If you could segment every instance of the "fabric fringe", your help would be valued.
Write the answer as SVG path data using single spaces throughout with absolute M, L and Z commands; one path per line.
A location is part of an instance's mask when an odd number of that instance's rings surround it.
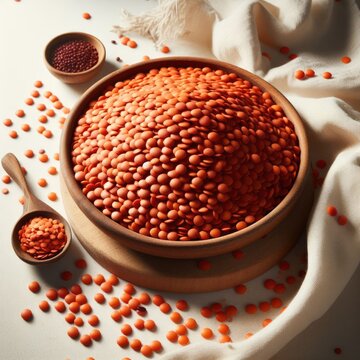
M 122 26 L 113 26 L 112 31 L 120 35 L 131 32 L 133 32 L 150 39 L 155 43 L 156 47 L 164 46 L 168 41 L 176 39 L 186 34 L 187 32 L 186 26 L 187 20 L 191 15 L 193 8 L 195 7 L 206 5 L 211 12 L 212 10 L 207 0 L 159 0 L 158 6 L 148 12 L 138 15 L 134 15 L 130 13 L 125 9 L 121 9 L 121 18 L 126 24 Z

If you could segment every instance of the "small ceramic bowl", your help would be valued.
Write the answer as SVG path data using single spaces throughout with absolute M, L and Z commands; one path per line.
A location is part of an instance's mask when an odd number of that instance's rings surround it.
M 99 39 L 92 35 L 86 33 L 78 32 L 72 32 L 59 35 L 54 38 L 46 45 L 44 53 L 44 60 L 46 65 L 49 72 L 60 80 L 65 83 L 72 84 L 83 83 L 88 81 L 96 75 L 98 74 L 105 60 L 106 54 L 105 48 L 103 44 Z M 96 64 L 92 67 L 87 70 L 80 72 L 72 73 L 61 71 L 55 68 L 51 65 L 50 58 L 54 50 L 61 44 L 73 40 L 81 40 L 86 41 L 90 43 L 94 46 L 98 53 L 98 60 Z
M 186 259 L 213 256 L 229 252 L 238 249 L 258 240 L 271 231 L 282 222 L 294 207 L 303 193 L 309 170 L 308 143 L 304 126 L 300 117 L 288 100 L 275 88 L 264 80 L 254 74 L 230 64 L 212 59 L 207 59 L 187 57 L 157 58 L 146 62 L 135 64 L 114 72 L 103 78 L 86 91 L 78 102 L 73 108 L 62 135 L 61 150 L 61 170 L 65 184 L 72 197 L 86 216 L 103 231 L 117 238 L 121 244 L 135 250 L 148 254 L 170 258 L 181 258 Z M 257 86 L 261 89 L 270 93 L 275 102 L 282 107 L 286 115 L 294 125 L 301 150 L 300 164 L 297 177 L 290 191 L 276 207 L 261 219 L 244 229 L 213 239 L 193 241 L 177 241 L 163 240 L 143 235 L 128 229 L 106 216 L 93 205 L 83 193 L 74 176 L 71 153 L 74 131 L 79 119 L 83 115 L 91 101 L 104 94 L 107 88 L 119 81 L 123 81 L 132 78 L 139 73 L 144 73 L 152 69 L 158 69 L 169 66 L 178 67 L 209 67 L 213 69 L 220 69 L 228 73 L 233 73 Z

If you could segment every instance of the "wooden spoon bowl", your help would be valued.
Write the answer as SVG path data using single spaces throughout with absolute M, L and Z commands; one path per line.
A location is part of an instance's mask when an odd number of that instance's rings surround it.
M 303 193 L 306 179 L 309 175 L 308 143 L 304 126 L 300 117 L 288 100 L 273 86 L 254 74 L 230 64 L 212 59 L 185 57 L 171 57 L 167 58 L 160 58 L 132 65 L 114 72 L 103 78 L 87 90 L 72 110 L 62 134 L 61 147 L 61 170 L 65 185 L 73 199 L 87 217 L 102 230 L 118 239 L 121 244 L 130 248 L 147 254 L 170 258 L 181 258 L 185 259 L 206 257 L 223 254 L 246 246 L 260 239 L 271 231 L 283 221 L 293 208 Z M 231 233 L 220 237 L 207 240 L 189 241 L 180 241 L 162 240 L 139 234 L 124 227 L 106 216 L 93 205 L 82 192 L 80 187 L 74 176 L 71 152 L 75 127 L 77 126 L 78 121 L 88 108 L 89 103 L 105 93 L 107 88 L 117 82 L 132 78 L 139 73 L 145 73 L 152 69 L 158 69 L 169 66 L 178 67 L 209 67 L 213 69 L 221 69 L 228 73 L 233 73 L 257 86 L 262 90 L 269 92 L 276 103 L 280 105 L 289 119 L 293 124 L 298 138 L 301 151 L 300 165 L 296 179 L 290 191 L 284 198 L 272 211 L 255 223 L 242 230 Z M 93 240 L 95 245 L 97 239 Z
M 31 191 L 26 181 L 19 163 L 14 154 L 8 153 L 2 158 L 2 165 L 4 169 L 19 186 L 23 190 L 25 198 L 24 210 L 22 215 L 15 225 L 12 234 L 12 245 L 15 252 L 20 259 L 32 265 L 37 265 L 54 262 L 61 258 L 65 253 L 69 247 L 71 240 L 71 229 L 69 224 L 59 213 L 35 196 Z M 58 254 L 46 259 L 36 259 L 26 252 L 21 249 L 18 233 L 22 226 L 26 224 L 31 219 L 38 216 L 55 219 L 62 223 L 64 227 L 67 241 L 65 245 Z

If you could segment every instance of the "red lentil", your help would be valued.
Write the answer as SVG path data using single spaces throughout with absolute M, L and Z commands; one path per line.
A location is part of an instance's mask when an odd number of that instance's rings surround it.
M 279 268 L 280 270 L 285 271 L 289 269 L 290 268 L 290 264 L 286 261 L 284 260 L 279 263 Z
M 129 346 L 129 342 L 127 337 L 122 335 L 118 337 L 117 342 L 117 343 L 120 347 L 125 348 Z
M 67 332 L 68 336 L 72 338 L 73 339 L 74 339 L 78 338 L 80 334 L 78 329 L 77 328 L 73 326 L 74 327 L 70 327 Z
M 33 318 L 33 314 L 31 310 L 29 309 L 25 309 L 21 312 L 21 316 L 23 319 L 24 320 L 28 322 L 32 320 Z
M 28 98 L 25 100 L 25 104 L 30 106 L 34 104 L 34 100 L 32 98 Z
M 80 182 L 83 191 L 90 201 L 105 200 L 110 205 L 99 205 L 99 210 L 120 224 L 145 235 L 177 241 L 198 240 L 216 237 L 235 231 L 237 223 L 244 222 L 248 226 L 261 218 L 278 204 L 290 189 L 297 175 L 300 151 L 292 123 L 285 117 L 281 107 L 273 102 L 270 95 L 233 74 L 226 74 L 222 70 L 163 68 L 150 70 L 147 74 L 138 74 L 134 78 L 118 83 L 90 106 L 84 115 L 78 121 L 73 140 L 72 156 L 76 181 Z M 119 104 L 119 115 L 105 118 L 115 102 Z M 95 192 L 89 179 L 94 176 L 102 178 Z M 102 135 L 104 128 L 115 129 Z M 90 150 L 96 143 L 96 153 Z M 139 119 L 139 124 L 135 120 L 135 112 Z M 84 148 L 90 151 L 85 155 Z M 274 132 L 280 136 L 270 135 Z M 276 170 L 281 169 L 281 175 Z
M 110 306 L 114 309 L 116 309 L 120 307 L 120 300 L 116 297 L 111 297 L 108 302 L 109 306 Z
M 18 137 L 18 135 L 17 131 L 13 130 L 9 132 L 9 136 L 14 139 Z
M 305 79 L 305 74 L 303 70 L 296 70 L 294 74 L 294 77 L 299 80 L 301 80 Z
M 35 80 L 34 86 L 38 88 L 41 88 L 43 85 L 42 81 L 38 80 L 36 82 Z
M 111 293 L 113 291 L 113 287 L 111 283 L 106 281 L 104 281 L 100 286 L 101 290 L 102 290 L 107 293 Z
M 141 349 L 140 350 L 143 356 L 144 355 L 146 357 L 151 357 L 153 355 L 153 351 L 151 347 L 148 345 L 142 345 Z
M 179 324 L 183 319 L 180 313 L 176 312 L 172 312 L 170 315 L 170 318 L 174 323 Z
M 18 110 L 17 110 L 15 114 L 16 116 L 21 118 L 25 116 L 25 114 L 24 110 L 20 109 Z
M 171 311 L 171 307 L 170 304 L 169 304 L 165 302 L 161 304 L 160 304 L 159 308 L 161 312 L 166 313 L 166 314 L 170 312 Z
M 322 76 L 323 76 L 324 79 L 331 79 L 332 78 L 332 74 L 329 72 L 323 72 Z
M 176 342 L 178 339 L 178 334 L 174 331 L 170 330 L 172 331 L 168 331 L 166 335 L 166 338 L 171 342 Z
M 116 310 L 117 311 L 112 312 L 111 317 L 114 321 L 118 322 L 121 321 L 122 317 L 122 315 L 120 311 Z
M 51 138 L 53 137 L 53 133 L 51 132 L 52 131 L 47 129 L 43 131 L 42 134 L 43 135 L 47 138 Z
M 137 329 L 142 330 L 144 329 L 144 320 L 139 318 L 140 319 L 136 319 L 134 323 L 134 325 Z
M 288 54 L 290 50 L 290 48 L 285 46 L 284 46 L 279 49 L 280 53 L 284 54 Z
M 264 286 L 266 289 L 273 290 L 276 285 L 276 282 L 272 279 L 266 279 L 264 282 Z
M 88 13 L 86 12 L 82 14 L 82 17 L 87 20 L 91 19 L 91 15 Z
M 140 351 L 140 350 L 142 346 L 142 344 L 140 340 L 138 339 L 134 339 L 130 341 L 130 347 L 135 351 Z
M 107 281 L 112 285 L 115 286 L 119 284 L 119 279 L 116 275 L 112 274 L 110 274 Z
M 39 91 L 35 90 L 34 89 L 31 93 L 31 96 L 35 98 L 38 98 L 40 95 Z
M 103 294 L 102 293 L 98 293 L 94 295 L 94 299 L 97 303 L 101 304 L 105 303 L 106 300 Z
M 137 44 L 134 40 L 130 40 L 127 42 L 127 46 L 129 46 L 131 48 L 137 48 L 138 45 Z
M 170 52 L 170 48 L 168 46 L 164 46 L 161 48 L 161 52 L 165 53 L 165 54 Z
M 58 198 L 56 193 L 54 192 L 50 192 L 48 195 L 48 199 L 51 201 L 56 201 L 57 199 Z
M 315 71 L 312 69 L 306 69 L 305 72 L 306 77 L 314 77 L 315 75 Z
M 339 215 L 337 219 L 338 224 L 342 226 L 347 224 L 348 220 L 346 216 L 344 215 Z
M 149 346 L 151 347 L 153 351 L 158 352 L 162 351 L 163 348 L 161 342 L 157 340 L 155 340 L 151 342 Z
M 21 125 L 21 129 L 25 132 L 27 132 L 31 130 L 31 128 L 29 124 L 25 123 Z
M 68 313 L 65 317 L 65 319 L 68 323 L 73 324 L 75 320 L 76 316 L 72 313 Z
M 45 104 L 41 103 L 37 105 L 37 109 L 40 111 L 42 111 L 46 110 L 46 108 Z
M 99 317 L 98 319 L 97 315 L 90 315 L 88 318 L 88 323 L 92 326 L 94 327 L 98 325 L 99 323 Z
M 238 285 L 234 288 L 235 292 L 239 294 L 243 294 L 246 293 L 247 289 L 247 288 L 244 284 L 240 284 Z
M 125 284 L 123 288 L 124 292 L 125 292 L 131 295 L 135 294 L 136 291 L 134 286 L 132 284 L 128 283 L 126 284 Z
M 262 326 L 265 327 L 272 322 L 272 319 L 264 319 L 262 323 Z
M 144 293 L 140 294 L 138 298 L 139 298 L 140 302 L 143 304 L 149 304 L 151 300 L 151 299 L 148 293 Z
M 91 345 L 92 344 L 92 340 L 90 336 L 86 334 L 82 335 L 81 335 L 80 339 L 80 343 L 85 346 L 87 347 Z
M 222 343 L 232 342 L 232 340 L 230 336 L 226 335 L 221 335 L 219 339 L 219 342 Z
M 33 282 L 29 283 L 28 288 L 30 291 L 34 293 L 38 293 L 39 292 L 41 287 L 40 288 L 40 284 L 36 281 L 31 281 Z
M 145 320 L 144 325 L 145 329 L 150 330 L 148 331 L 152 331 L 156 329 L 156 324 L 153 320 L 149 319 L 147 320 Z
M 160 306 L 163 302 L 164 303 L 165 300 L 164 299 L 161 295 L 154 295 L 152 301 L 156 306 Z
M 13 123 L 11 119 L 4 119 L 3 122 L 4 125 L 8 127 L 11 126 L 12 126 Z
M 50 306 L 48 302 L 45 300 L 44 300 L 40 302 L 39 305 L 40 310 L 42 310 L 44 312 L 48 312 L 50 310 Z
M 336 347 L 335 349 L 334 347 L 334 353 L 338 355 L 340 355 L 342 353 L 342 349 L 340 347 Z
M 345 64 L 347 64 L 351 62 L 351 58 L 347 56 L 345 56 L 341 58 L 341 61 Z
M 33 150 L 29 149 L 25 151 L 24 154 L 25 156 L 29 158 L 33 158 L 34 157 L 34 153 Z
M 188 345 L 190 341 L 189 340 L 188 336 L 184 335 L 180 335 L 178 339 L 178 343 L 183 346 L 184 346 Z
M 2 178 L 2 182 L 6 184 L 9 184 L 11 181 L 11 179 L 9 175 L 4 175 Z
M 66 244 L 67 240 L 65 232 L 64 225 L 56 219 L 40 217 L 34 217 L 21 227 L 18 233 L 21 249 L 29 254 L 36 259 L 40 260 L 50 258 L 54 256 L 60 252 Z
M 285 292 L 286 288 L 284 284 L 280 283 L 278 284 L 276 284 L 273 290 L 275 291 L 273 292 L 280 294 Z
M 80 317 L 76 317 L 74 321 L 74 323 L 75 325 L 80 327 L 84 325 L 84 322 L 82 318 Z
M 206 339 L 211 339 L 215 336 L 214 335 L 213 331 L 209 328 L 203 328 L 201 331 L 201 336 Z
M 66 306 L 64 302 L 63 301 L 59 301 L 54 305 L 56 306 L 54 306 L 57 311 L 61 313 L 65 312 L 66 308 Z
M 281 299 L 277 298 L 273 298 L 272 300 L 271 298 L 271 306 L 274 308 L 279 308 L 283 306 L 283 303 Z
M 48 299 L 53 301 L 57 299 L 58 297 L 58 295 L 57 290 L 56 290 L 52 288 L 50 289 L 46 292 L 46 295 Z
M 92 340 L 99 341 L 102 337 L 102 335 L 99 329 L 94 329 L 90 331 L 89 336 L 90 336 Z
M 333 217 L 337 215 L 337 210 L 335 206 L 329 205 L 327 208 L 327 213 L 328 215 Z
M 95 284 L 100 286 L 104 281 L 105 283 L 105 279 L 103 275 L 102 274 L 98 274 L 94 276 L 93 279 L 93 280 Z
M 255 304 L 249 304 L 245 306 L 245 309 L 246 313 L 251 314 L 255 314 L 257 312 L 257 308 Z
M 122 305 L 120 308 L 120 313 L 123 315 L 121 316 L 129 317 L 131 314 L 131 309 L 126 305 Z
M 78 313 L 80 309 L 80 305 L 75 301 L 73 303 L 72 301 L 69 305 L 69 310 L 74 313 Z
M 65 299 L 66 295 L 70 294 L 69 293 L 68 289 L 63 287 L 61 288 L 59 288 L 58 291 L 58 296 L 61 298 Z

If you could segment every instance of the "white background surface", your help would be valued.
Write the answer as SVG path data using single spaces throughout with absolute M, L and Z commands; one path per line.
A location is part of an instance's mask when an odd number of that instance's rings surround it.
M 133 63 L 141 60 L 143 55 L 154 57 L 162 56 L 149 41 L 133 35 L 132 38 L 138 41 L 139 47 L 134 50 L 121 45 L 114 45 L 110 42 L 117 37 L 110 31 L 113 24 L 119 24 L 120 7 L 125 7 L 132 12 L 138 13 L 153 6 L 154 1 L 136 1 L 104 0 L 92 1 L 82 0 L 72 1 L 24 0 L 18 3 L 12 0 L 1 0 L 0 5 L 0 120 L 11 118 L 15 124 L 10 129 L 0 124 L 0 157 L 9 151 L 15 153 L 28 170 L 27 179 L 37 195 L 46 202 L 48 192 L 55 191 L 60 195 L 58 176 L 53 177 L 47 174 L 47 168 L 52 165 L 59 167 L 53 156 L 58 150 L 60 132 L 56 117 L 44 125 L 53 131 L 55 137 L 49 140 L 38 134 L 36 128 L 41 124 L 36 120 L 40 114 L 37 110 L 24 104 L 24 100 L 29 97 L 35 80 L 41 79 L 45 85 L 40 91 L 49 90 L 56 94 L 65 105 L 71 107 L 81 94 L 91 83 L 78 86 L 69 86 L 61 83 L 47 72 L 42 59 L 44 47 L 48 40 L 60 33 L 71 31 L 86 31 L 102 39 L 107 51 L 107 62 L 100 77 L 122 65 L 115 60 L 118 55 L 126 63 Z M 45 287 L 60 286 L 59 273 L 64 270 L 75 271 L 74 259 L 85 257 L 89 265 L 86 271 L 92 274 L 107 273 L 89 257 L 76 241 L 70 252 L 60 263 L 43 268 L 35 268 L 21 262 L 13 253 L 10 242 L 12 227 L 22 210 L 18 200 L 21 193 L 13 182 L 9 185 L 0 184 L 11 191 L 7 196 L 0 193 L 0 277 L 1 284 L 0 305 L 0 360 L 84 359 L 92 355 L 96 360 L 119 359 L 125 356 L 135 359 L 144 358 L 131 350 L 122 350 L 116 344 L 116 338 L 120 334 L 119 327 L 109 317 L 111 308 L 94 304 L 94 309 L 102 321 L 100 328 L 104 336 L 103 340 L 88 349 L 68 338 L 65 331 L 69 326 L 53 308 L 49 314 L 42 314 L 36 305 L 44 298 L 44 291 L 36 295 L 27 291 L 27 284 L 33 280 L 39 280 Z M 360 318 L 359 295 L 360 273 L 359 269 L 340 298 L 327 314 L 294 340 L 273 359 L 279 360 L 306 359 L 358 359 L 360 352 L 357 329 Z M 192 306 L 194 317 L 199 320 L 201 326 L 206 326 L 206 321 L 198 315 L 198 307 L 210 301 L 217 301 L 229 298 L 228 303 L 235 299 L 239 308 L 248 302 L 262 301 L 261 279 L 248 284 L 249 292 L 242 300 L 230 290 L 212 294 L 185 296 Z M 164 332 L 174 328 L 168 317 L 149 307 L 150 316 L 157 321 L 159 329 L 156 333 L 142 332 L 138 337 L 145 342 L 160 337 L 166 351 L 180 348 L 164 340 Z M 185 41 L 171 46 L 171 55 L 194 55 L 211 56 L 208 50 L 191 47 Z M 232 334 L 234 340 L 241 338 L 245 332 L 259 330 L 259 324 L 254 325 L 246 316 L 240 319 L 238 334 Z M 32 148 L 37 156 L 39 149 L 45 148 L 51 160 L 45 165 L 34 159 L 27 159 L 23 154 L 24 150 Z M 19 315 L 24 307 L 32 308 L 36 319 L 30 324 L 25 323 Z M 45 177 L 49 184 L 44 190 L 35 184 L 39 177 Z M 21 107 L 28 113 L 24 119 L 19 120 L 14 113 Z M 19 125 L 25 122 L 33 127 L 29 133 L 22 132 Z M 7 134 L 12 129 L 18 130 L 19 138 L 13 141 Z M 85 292 L 89 299 L 99 290 L 94 285 Z M 192 343 L 202 341 L 198 331 L 190 337 Z M 82 12 L 89 12 L 93 17 L 90 21 L 82 20 Z M 332 350 L 339 345 L 343 350 L 342 355 L 335 355 Z M 51 204 L 64 214 L 60 200 Z M 183 296 L 167 294 L 169 303 Z M 262 277 L 277 276 L 277 268 Z M 300 244 L 294 258 L 301 252 L 304 245 Z M 113 295 L 121 295 L 120 286 Z M 46 99 L 41 98 L 38 102 L 48 103 Z M 90 326 L 85 326 L 84 331 L 90 330 Z M 214 321 L 209 326 L 215 328 Z M 71 282 L 76 282 L 76 275 Z M 1 176 L 5 173 L 0 169 Z

